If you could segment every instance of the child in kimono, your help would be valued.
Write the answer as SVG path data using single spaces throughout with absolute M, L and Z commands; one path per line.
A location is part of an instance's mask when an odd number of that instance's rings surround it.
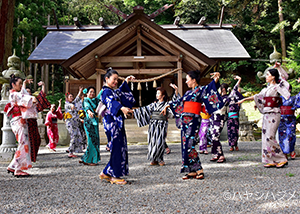
M 61 109 L 61 98 L 59 101 L 59 105 L 57 109 L 56 108 L 55 104 L 52 104 L 50 108 L 50 111 L 47 113 L 46 118 L 45 124 L 47 128 L 47 135 L 49 139 L 49 143 L 46 147 L 51 151 L 55 151 L 57 144 L 59 140 L 59 135 L 58 131 L 57 122 L 58 119 L 61 120 L 63 119 L 63 115 Z

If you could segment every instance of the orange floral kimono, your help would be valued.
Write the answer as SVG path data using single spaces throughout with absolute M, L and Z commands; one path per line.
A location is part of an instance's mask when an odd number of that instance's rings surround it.
M 30 145 L 28 131 L 28 126 L 25 119 L 27 109 L 31 108 L 33 104 L 32 100 L 35 97 L 21 93 L 14 90 L 10 90 L 9 103 L 5 107 L 4 112 L 9 116 L 13 116 L 10 122 L 12 130 L 16 137 L 18 143 L 18 147 L 16 151 L 13 159 L 8 167 L 17 171 L 20 170 L 26 170 L 32 167 L 30 152 Z

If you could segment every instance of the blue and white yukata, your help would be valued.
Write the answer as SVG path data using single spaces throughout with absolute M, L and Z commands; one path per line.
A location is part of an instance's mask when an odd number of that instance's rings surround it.
M 117 89 L 115 90 L 106 86 L 102 87 L 102 93 L 100 97 L 101 101 L 106 107 L 106 109 L 103 113 L 103 120 L 104 130 L 106 134 L 108 142 L 108 146 L 111 154 L 110 159 L 103 171 L 103 174 L 118 178 L 127 175 L 129 171 L 128 158 L 128 152 L 126 135 L 125 131 L 124 116 L 120 108 L 125 107 L 132 108 L 135 102 L 133 95 L 126 81 L 124 81 L 122 85 Z

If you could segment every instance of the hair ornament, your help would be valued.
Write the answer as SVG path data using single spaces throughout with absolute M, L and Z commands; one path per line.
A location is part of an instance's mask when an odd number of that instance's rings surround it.
M 83 94 L 87 94 L 88 90 L 87 92 L 87 88 L 86 88 L 84 89 L 83 90 Z

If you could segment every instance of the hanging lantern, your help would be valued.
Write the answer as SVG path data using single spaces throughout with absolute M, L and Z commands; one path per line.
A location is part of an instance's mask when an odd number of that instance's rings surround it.
M 142 90 L 141 84 L 142 83 L 138 82 L 137 90 Z
M 153 88 L 156 88 L 157 86 L 156 80 L 154 80 L 153 84 Z
M 146 89 L 148 92 L 148 82 L 146 82 Z

